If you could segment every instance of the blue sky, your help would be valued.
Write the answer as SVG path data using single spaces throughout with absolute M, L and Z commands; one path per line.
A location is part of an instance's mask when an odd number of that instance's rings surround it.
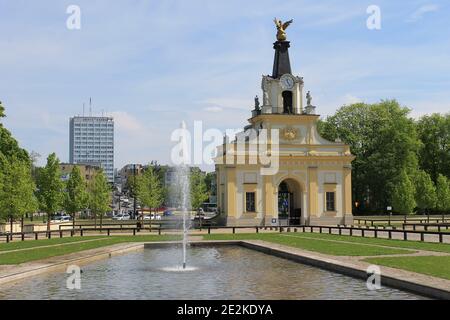
M 170 134 L 184 119 L 190 127 L 195 120 L 203 120 L 205 128 L 239 128 L 247 123 L 255 94 L 260 94 L 261 75 L 271 73 L 273 58 L 272 44 L 275 39 L 274 17 L 295 20 L 288 30 L 293 73 L 304 77 L 306 90 L 311 90 L 317 110 L 323 116 L 331 114 L 343 104 L 358 101 L 372 102 L 394 97 L 402 104 L 411 108 L 414 118 L 429 113 L 450 111 L 450 3 L 446 1 L 411 0 L 281 1 L 147 0 L 111 1 L 103 0 L 39 1 L 17 0 L 0 0 L 0 98 L 7 110 L 6 125 L 25 148 L 42 154 L 41 164 L 49 152 L 55 151 L 63 162 L 68 160 L 68 117 L 82 113 L 82 105 L 92 97 L 94 115 L 104 113 L 114 116 L 116 123 L 116 168 L 132 162 L 145 163 L 155 159 L 164 164 L 170 162 Z M 81 30 L 67 30 L 66 25 L 66 9 L 71 3 L 81 7 Z M 367 30 L 368 5 L 378 5 L 381 10 L 381 30 Z

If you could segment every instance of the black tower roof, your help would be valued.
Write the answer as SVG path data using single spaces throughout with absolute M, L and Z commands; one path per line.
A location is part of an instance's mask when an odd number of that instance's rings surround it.
M 276 79 L 281 77 L 284 74 L 291 74 L 291 68 L 289 56 L 289 52 L 288 50 L 290 46 L 290 41 L 278 41 L 274 43 L 275 55 L 273 69 L 272 78 Z

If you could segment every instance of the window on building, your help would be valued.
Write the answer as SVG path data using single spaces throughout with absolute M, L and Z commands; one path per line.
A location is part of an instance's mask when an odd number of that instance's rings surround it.
M 327 192 L 326 195 L 326 210 L 329 211 L 335 211 L 335 192 Z
M 255 207 L 255 192 L 247 192 L 246 195 L 246 212 L 256 212 Z

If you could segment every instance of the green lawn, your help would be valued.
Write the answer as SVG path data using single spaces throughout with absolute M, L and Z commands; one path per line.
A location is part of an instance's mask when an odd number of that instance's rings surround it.
M 60 238 L 44 239 L 36 241 L 32 240 L 28 241 L 24 241 L 16 240 L 14 242 L 6 243 L 0 243 L 0 252 L 2 252 L 20 249 L 33 248 L 44 246 L 71 243 L 75 242 L 92 240 L 104 238 L 104 236 L 86 236 L 84 237 L 70 237 Z
M 288 235 L 294 236 L 299 235 L 297 236 L 306 237 L 324 239 L 351 242 L 367 244 L 387 246 L 392 247 L 396 247 L 405 249 L 420 250 L 434 251 L 441 252 L 450 253 L 450 244 L 435 243 L 415 241 L 409 241 L 388 239 L 374 238 L 365 238 L 357 236 L 333 235 L 328 234 L 312 233 L 291 233 Z
M 13 265 L 58 256 L 112 245 L 120 243 L 145 242 L 158 241 L 166 241 L 180 239 L 177 236 L 165 235 L 160 236 L 156 235 L 147 235 L 143 236 L 122 236 L 100 237 L 92 237 L 74 238 L 76 241 L 69 242 L 65 239 L 71 239 L 73 238 L 52 239 L 48 240 L 28 241 L 18 243 L 2 244 L 2 246 L 14 245 L 16 249 L 27 248 L 30 250 L 26 250 L 13 252 L 0 253 L 0 265 Z M 65 245 L 44 248 L 40 248 L 37 245 L 31 246 L 32 242 L 37 244 L 40 242 L 53 241 L 54 242 L 43 244 L 41 246 L 45 245 L 62 243 Z M 79 242 L 82 240 L 88 240 L 91 239 L 95 239 L 95 241 L 83 242 Z M 3 251 L 9 251 L 4 249 Z
M 301 237 L 309 237 L 310 234 L 297 234 L 297 237 L 293 234 L 220 234 L 203 236 L 205 240 L 262 240 L 275 243 L 294 247 L 310 251 L 333 255 L 340 256 L 372 256 L 394 254 L 403 254 L 412 253 L 413 251 L 396 248 L 386 248 L 368 245 L 364 244 L 339 242 L 333 241 L 323 241 L 316 238 L 310 238 L 306 239 Z M 337 240 L 331 238 L 327 240 Z
M 364 260 L 370 263 L 396 268 L 424 274 L 442 278 L 450 280 L 450 256 L 419 256 L 415 257 L 387 257 L 369 258 Z

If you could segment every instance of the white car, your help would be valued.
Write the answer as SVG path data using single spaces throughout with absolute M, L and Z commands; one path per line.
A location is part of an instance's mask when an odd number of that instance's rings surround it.
M 115 216 L 111 219 L 121 221 L 125 220 L 129 220 L 131 219 L 130 215 L 126 214 L 120 214 Z

